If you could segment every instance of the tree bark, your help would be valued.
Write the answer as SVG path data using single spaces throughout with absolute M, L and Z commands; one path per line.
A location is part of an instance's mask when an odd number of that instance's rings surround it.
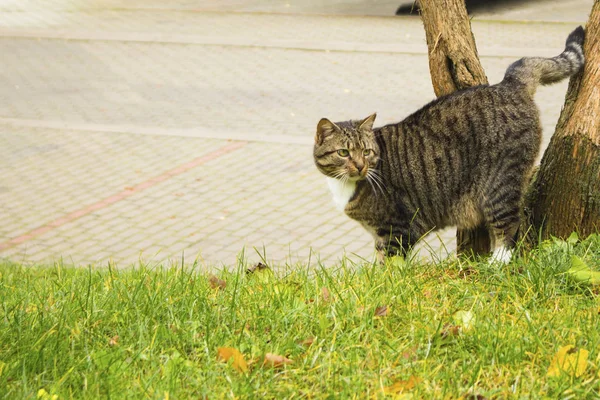
M 555 132 L 543 157 L 539 171 L 531 187 L 527 206 L 531 215 L 530 219 L 536 232 L 541 232 L 542 239 L 551 236 L 566 238 L 575 230 L 582 237 L 600 230 L 600 0 L 595 0 L 586 29 L 584 52 L 586 59 L 583 71 L 571 79 L 563 108 Z
M 430 71 L 434 92 L 438 97 L 469 87 L 489 83 L 478 58 L 476 46 L 464 0 L 420 0 L 419 5 L 427 39 Z M 490 242 L 489 233 L 485 225 L 481 225 L 473 230 L 457 230 L 457 252 L 461 254 L 484 254 L 490 252 Z
M 489 83 L 478 58 L 475 40 L 471 31 L 471 27 L 464 0 L 421 0 L 419 3 L 426 34 L 428 48 L 430 72 L 435 93 L 439 97 L 468 87 Z

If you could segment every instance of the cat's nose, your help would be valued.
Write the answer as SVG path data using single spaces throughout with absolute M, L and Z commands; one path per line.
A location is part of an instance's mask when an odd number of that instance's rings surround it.
M 355 164 L 356 169 L 360 176 L 364 177 L 366 174 L 368 168 L 366 164 L 365 163 L 360 161 L 356 161 Z

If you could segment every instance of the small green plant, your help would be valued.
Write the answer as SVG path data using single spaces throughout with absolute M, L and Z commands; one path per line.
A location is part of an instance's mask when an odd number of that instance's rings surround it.
M 50 267 L 28 267 L 5 262 L 0 265 L 0 398 L 12 399 L 121 398 L 382 398 L 390 395 L 405 398 L 599 398 L 600 389 L 600 286 L 591 277 L 600 270 L 600 238 L 595 235 L 581 242 L 575 235 L 566 241 L 550 240 L 503 267 L 453 258 L 430 264 L 410 260 L 380 264 L 350 265 L 347 261 L 311 269 L 301 266 L 277 268 L 253 268 L 240 262 L 235 271 L 224 270 L 214 275 L 199 272 L 194 265 L 168 268 L 141 266 L 131 269 L 66 267 L 60 263 Z M 591 279 L 579 275 L 589 270 Z

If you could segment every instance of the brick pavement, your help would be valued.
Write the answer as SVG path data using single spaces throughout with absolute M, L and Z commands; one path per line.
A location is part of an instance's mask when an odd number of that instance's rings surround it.
M 372 257 L 371 239 L 359 226 L 338 213 L 331 204 L 323 179 L 313 166 L 310 146 L 316 121 L 323 116 L 339 119 L 363 116 L 377 110 L 380 124 L 395 121 L 432 99 L 422 28 L 417 18 L 354 17 L 294 14 L 311 10 L 322 14 L 321 2 L 303 2 L 303 10 L 289 10 L 289 14 L 236 13 L 214 12 L 206 1 L 173 1 L 165 11 L 163 1 L 129 1 L 126 9 L 116 9 L 111 1 L 5 1 L 0 1 L 0 130 L 0 256 L 23 262 L 50 262 L 62 258 L 75 264 L 104 264 L 111 258 L 122 268 L 141 260 L 154 263 L 180 260 L 183 253 L 189 262 L 198 256 L 204 266 L 231 266 L 242 249 L 252 263 L 260 258 L 252 248 L 264 249 L 269 260 L 292 264 L 311 258 L 331 265 L 346 252 L 355 260 Z M 556 55 L 575 23 L 502 23 L 484 20 L 472 22 L 485 69 L 492 83 L 500 79 L 507 64 L 524 54 Z M 547 141 L 559 113 L 566 83 L 541 89 L 538 96 Z M 223 11 L 275 11 L 281 2 L 233 1 L 223 3 Z M 366 9 L 367 2 L 330 2 L 329 14 L 335 9 Z M 580 5 L 567 17 L 578 16 L 585 7 Z M 445 232 L 442 239 L 451 244 L 452 232 Z M 555 1 L 551 16 L 562 6 Z

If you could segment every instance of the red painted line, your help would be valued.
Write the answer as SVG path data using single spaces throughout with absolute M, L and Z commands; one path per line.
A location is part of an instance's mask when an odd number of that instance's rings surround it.
M 11 239 L 0 244 L 0 252 L 25 242 L 48 232 L 58 227 L 74 221 L 95 211 L 102 209 L 167 180 L 175 176 L 179 175 L 228 153 L 232 152 L 246 145 L 248 142 L 232 142 L 208 154 L 176 167 L 146 181 L 103 199 L 93 204 L 84 207 L 40 226 L 26 233 Z

